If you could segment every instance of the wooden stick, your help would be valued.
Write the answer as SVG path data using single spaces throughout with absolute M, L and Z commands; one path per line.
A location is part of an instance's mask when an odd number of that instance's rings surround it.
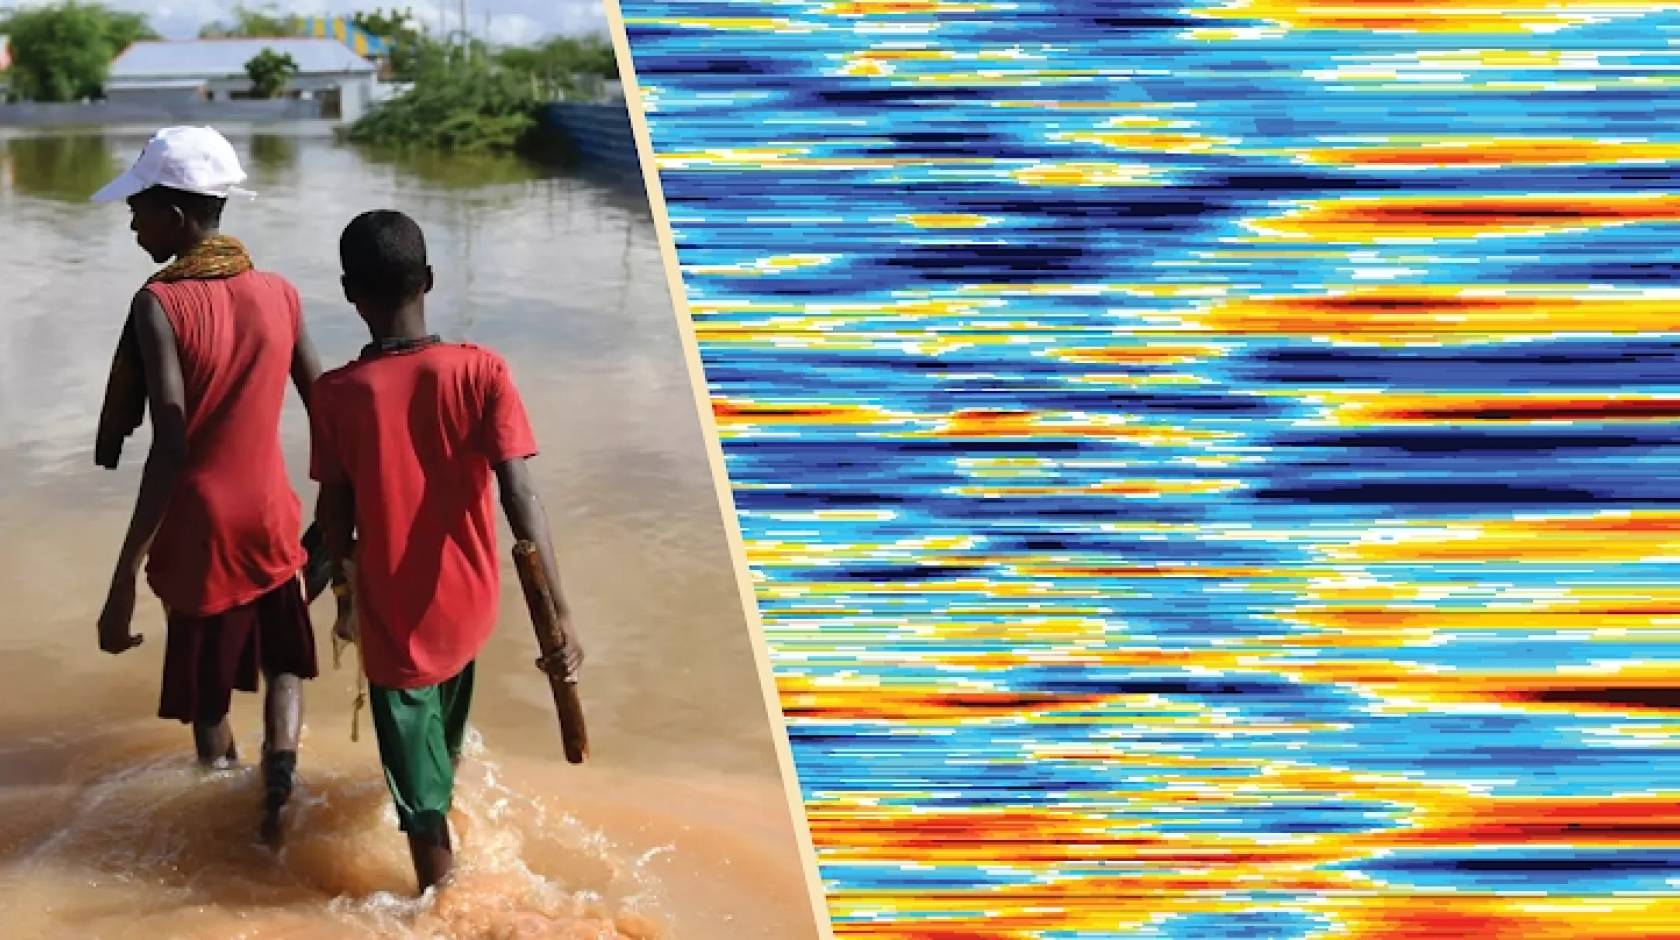
M 352 720 L 350 736 L 352 743 L 359 743 L 359 721 L 361 713 L 368 704 L 368 687 L 362 648 L 359 634 L 354 644 L 357 656 L 357 690 L 353 705 Z
M 343 649 L 347 646 L 354 647 L 357 661 L 356 674 L 356 689 L 352 704 L 352 715 L 350 733 L 351 743 L 359 742 L 359 722 L 360 714 L 367 704 L 367 692 L 365 666 L 359 637 L 349 641 L 342 640 L 335 632 L 333 636 L 333 650 L 334 670 L 340 669 L 342 665 L 341 660 Z
M 548 675 L 559 720 L 563 744 L 567 760 L 574 764 L 584 763 L 588 751 L 587 733 L 575 676 L 566 671 L 566 640 L 560 628 L 560 615 L 537 545 L 528 541 L 521 541 L 513 548 L 513 556 L 542 655 L 536 665 Z

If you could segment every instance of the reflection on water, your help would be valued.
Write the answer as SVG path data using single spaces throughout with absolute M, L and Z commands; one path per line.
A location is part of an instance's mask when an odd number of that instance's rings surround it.
M 799 938 L 814 935 L 800 858 L 776 773 L 775 753 L 651 222 L 640 196 L 541 173 L 523 163 L 365 154 L 321 137 L 232 135 L 262 196 L 228 206 L 226 229 L 246 242 L 260 266 L 283 273 L 298 286 L 309 326 L 329 366 L 351 359 L 366 336 L 339 289 L 336 242 L 345 222 L 366 208 L 402 208 L 425 226 L 438 284 L 428 303 L 433 328 L 448 338 L 488 344 L 508 357 L 544 450 L 533 467 L 554 527 L 563 578 L 591 652 L 583 690 L 591 722 L 593 758 L 585 768 L 566 766 L 517 584 L 504 565 L 501 624 L 484 655 L 474 723 L 484 742 L 462 802 L 468 852 L 480 861 L 458 891 L 424 907 L 398 900 L 409 877 L 401 841 L 383 807 L 372 737 L 349 743 L 350 675 L 329 671 L 307 689 L 304 790 L 290 849 L 276 861 L 241 840 L 256 814 L 248 771 L 200 782 L 182 762 L 190 745 L 183 730 L 152 719 L 163 644 L 162 612 L 144 603 L 135 626 L 149 642 L 117 660 L 96 652 L 92 626 L 136 487 L 147 437 L 142 431 L 115 474 L 92 467 L 91 440 L 112 343 L 132 294 L 154 268 L 133 243 L 124 211 L 81 201 L 144 143 L 144 133 L 5 141 L 9 183 L 0 196 L 0 568 L 0 681 L 9 690 L 0 725 L 0 917 L 46 936 L 337 936 Z M 307 504 L 306 422 L 294 400 L 283 421 L 289 471 Z M 233 716 L 245 754 L 256 753 L 260 703 L 242 695 Z
M 5 170 L 0 176 L 8 190 L 36 198 L 83 202 L 122 168 L 122 164 L 111 151 L 108 141 L 97 135 L 69 135 L 42 137 L 19 137 L 0 141 L 0 160 Z
M 380 146 L 362 148 L 361 152 L 372 162 L 392 167 L 432 185 L 449 188 L 476 188 L 487 185 L 502 185 L 527 182 L 541 178 L 540 168 L 523 160 L 494 155 L 449 155 L 426 149 Z
M 269 133 L 258 133 L 251 136 L 249 145 L 252 167 L 247 169 L 249 173 L 255 170 L 278 171 L 290 170 L 297 165 L 299 157 L 299 142 L 295 136 Z

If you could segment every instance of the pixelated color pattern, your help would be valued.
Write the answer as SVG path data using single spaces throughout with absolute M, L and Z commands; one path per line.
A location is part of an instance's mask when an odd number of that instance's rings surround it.
M 1680 2 L 1245 0 L 1206 3 L 940 0 L 629 0 L 622 6 L 791 741 L 837 932 L 842 938 L 1382 938 L 1680 938 L 1680 682 L 1680 467 L 1680 184 Z

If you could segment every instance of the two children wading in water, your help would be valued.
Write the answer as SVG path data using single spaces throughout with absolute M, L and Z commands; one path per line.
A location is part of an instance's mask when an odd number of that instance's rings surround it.
M 259 674 L 266 684 L 261 835 L 275 842 L 294 782 L 301 717 L 301 681 L 318 675 L 316 649 L 300 573 L 308 558 L 300 538 L 301 507 L 288 482 L 278 430 L 288 381 L 311 413 L 311 474 L 321 485 L 318 514 L 327 556 L 355 588 L 340 594 L 341 624 L 355 623 L 362 646 L 380 758 L 422 891 L 446 878 L 454 859 L 447 818 L 472 692 L 474 665 L 497 619 L 500 583 L 491 492 L 493 479 L 515 536 L 536 543 L 551 584 L 558 584 L 545 516 L 524 462 L 538 449 L 504 360 L 485 348 L 443 342 L 426 331 L 424 300 L 433 285 L 423 235 L 414 221 L 396 212 L 365 213 L 346 228 L 340 246 L 345 295 L 366 322 L 373 341 L 354 362 L 324 375 L 304 324 L 297 291 L 280 276 L 255 270 L 241 243 L 218 231 L 223 207 L 245 177 L 231 144 L 209 128 L 168 128 L 154 136 L 135 165 L 93 197 L 102 202 L 128 201 L 139 246 L 165 267 L 136 294 L 113 367 L 96 449 L 100 464 L 115 467 L 122 443 L 149 410 L 154 432 L 134 513 L 98 623 L 100 649 L 117 655 L 142 643 L 131 627 L 141 569 L 168 612 L 160 716 L 192 724 L 199 760 L 212 765 L 238 759 L 227 717 L 233 690 L 257 691 Z M 581 648 L 560 603 L 572 673 L 581 662 Z

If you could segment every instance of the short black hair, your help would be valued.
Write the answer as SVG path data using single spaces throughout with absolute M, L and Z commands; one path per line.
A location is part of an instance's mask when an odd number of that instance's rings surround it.
M 154 186 L 143 192 L 143 196 L 157 200 L 163 204 L 177 208 L 188 218 L 210 228 L 219 227 L 227 200 L 222 198 L 193 193 L 162 186 Z
M 347 226 L 342 235 L 340 245 L 341 262 L 348 287 L 363 301 L 386 307 L 396 307 L 423 293 L 427 286 L 428 262 L 424 235 L 418 224 L 404 213 L 390 210 L 377 210 L 361 214 Z

